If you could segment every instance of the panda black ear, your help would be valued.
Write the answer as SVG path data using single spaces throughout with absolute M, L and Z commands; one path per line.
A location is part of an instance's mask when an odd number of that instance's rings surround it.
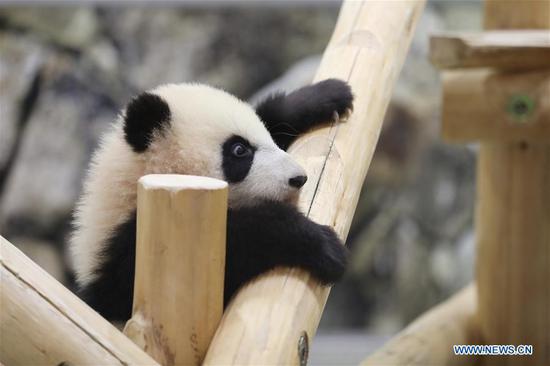
M 149 146 L 152 140 L 155 131 L 161 131 L 170 125 L 171 113 L 168 104 L 160 96 L 145 92 L 134 98 L 127 106 L 124 117 L 124 129 L 125 139 L 135 152 L 144 152 Z

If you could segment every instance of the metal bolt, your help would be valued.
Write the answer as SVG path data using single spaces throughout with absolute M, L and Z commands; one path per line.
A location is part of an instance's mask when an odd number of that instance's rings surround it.
M 303 331 L 298 341 L 298 353 L 300 364 L 300 366 L 306 366 L 307 364 L 308 356 L 309 352 L 308 337 L 307 332 Z
M 508 112 L 516 122 L 523 123 L 527 122 L 528 119 L 534 110 L 535 106 L 535 102 L 530 96 L 524 95 L 513 95 L 509 100 L 507 108 Z

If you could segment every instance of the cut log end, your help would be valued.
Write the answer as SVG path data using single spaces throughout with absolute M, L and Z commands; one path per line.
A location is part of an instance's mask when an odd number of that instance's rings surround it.
M 202 176 L 183 175 L 173 174 L 150 174 L 144 176 L 139 179 L 139 183 L 146 189 L 163 189 L 171 191 L 190 190 L 215 190 L 224 189 L 228 186 L 226 182 L 221 180 Z

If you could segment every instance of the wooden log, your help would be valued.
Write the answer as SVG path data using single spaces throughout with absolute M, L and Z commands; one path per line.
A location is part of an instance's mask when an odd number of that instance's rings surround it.
M 125 333 L 162 365 L 200 365 L 222 315 L 227 209 L 227 183 L 213 178 L 176 175 L 147 175 L 140 179 L 138 185 L 136 256 L 136 271 L 132 319 L 126 324 Z
M 477 292 L 475 284 L 471 284 L 448 300 L 430 310 L 413 322 L 380 349 L 366 359 L 361 365 L 367 366 L 390 365 L 436 365 L 440 366 L 451 365 L 470 365 L 476 362 L 475 357 L 465 356 L 458 356 L 454 354 L 453 345 L 472 344 L 479 344 L 479 326 L 477 316 Z
M 9 365 L 58 365 L 64 362 L 73 365 L 158 365 L 156 362 L 108 322 L 6 240 L 0 236 L 0 335 L 0 362 Z
M 527 140 L 519 143 L 507 142 L 483 142 L 480 147 L 478 167 L 478 200 L 476 210 L 476 224 L 478 240 L 477 280 L 479 292 L 479 311 L 482 336 L 488 344 L 524 344 L 533 345 L 535 353 L 531 356 L 511 356 L 487 357 L 482 360 L 486 365 L 498 363 L 502 365 L 550 365 L 550 359 L 550 209 L 550 141 L 534 142 Z M 503 28 L 550 28 L 550 1 L 488 1 L 486 5 L 485 24 L 488 29 Z M 550 92 L 546 89 L 545 99 L 550 101 Z M 543 20 L 540 14 L 545 14 Z
M 443 34 L 430 37 L 430 59 L 433 64 L 442 69 L 459 68 L 486 67 L 505 69 L 520 69 L 550 67 L 550 33 L 546 30 L 516 30 L 514 31 L 489 31 L 478 33 Z
M 444 139 L 454 142 L 464 142 L 476 140 L 487 141 L 514 142 L 527 141 L 544 143 L 550 141 L 550 69 L 518 72 L 501 72 L 484 69 L 464 71 L 444 71 L 443 78 L 442 135 Z
M 308 172 L 309 179 L 301 195 L 299 206 L 311 218 L 320 223 L 331 225 L 344 240 L 347 235 L 362 185 L 375 148 L 384 115 L 391 96 L 392 89 L 406 55 L 415 27 L 425 1 L 344 1 L 334 32 L 316 76 L 315 81 L 333 77 L 349 81 L 355 96 L 355 110 L 347 122 L 316 130 L 302 137 L 291 147 L 290 152 Z M 307 361 L 308 339 L 314 336 L 329 290 L 310 278 L 307 273 L 294 269 L 280 269 L 261 276 L 240 290 L 227 309 L 205 359 L 205 365 L 232 364 L 303 364 Z

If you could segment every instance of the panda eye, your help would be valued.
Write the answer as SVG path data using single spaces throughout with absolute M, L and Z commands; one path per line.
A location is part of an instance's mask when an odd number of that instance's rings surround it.
M 232 145 L 231 150 L 231 154 L 236 157 L 239 158 L 245 157 L 249 155 L 250 155 L 251 151 L 250 148 L 247 147 L 241 143 L 236 143 Z

